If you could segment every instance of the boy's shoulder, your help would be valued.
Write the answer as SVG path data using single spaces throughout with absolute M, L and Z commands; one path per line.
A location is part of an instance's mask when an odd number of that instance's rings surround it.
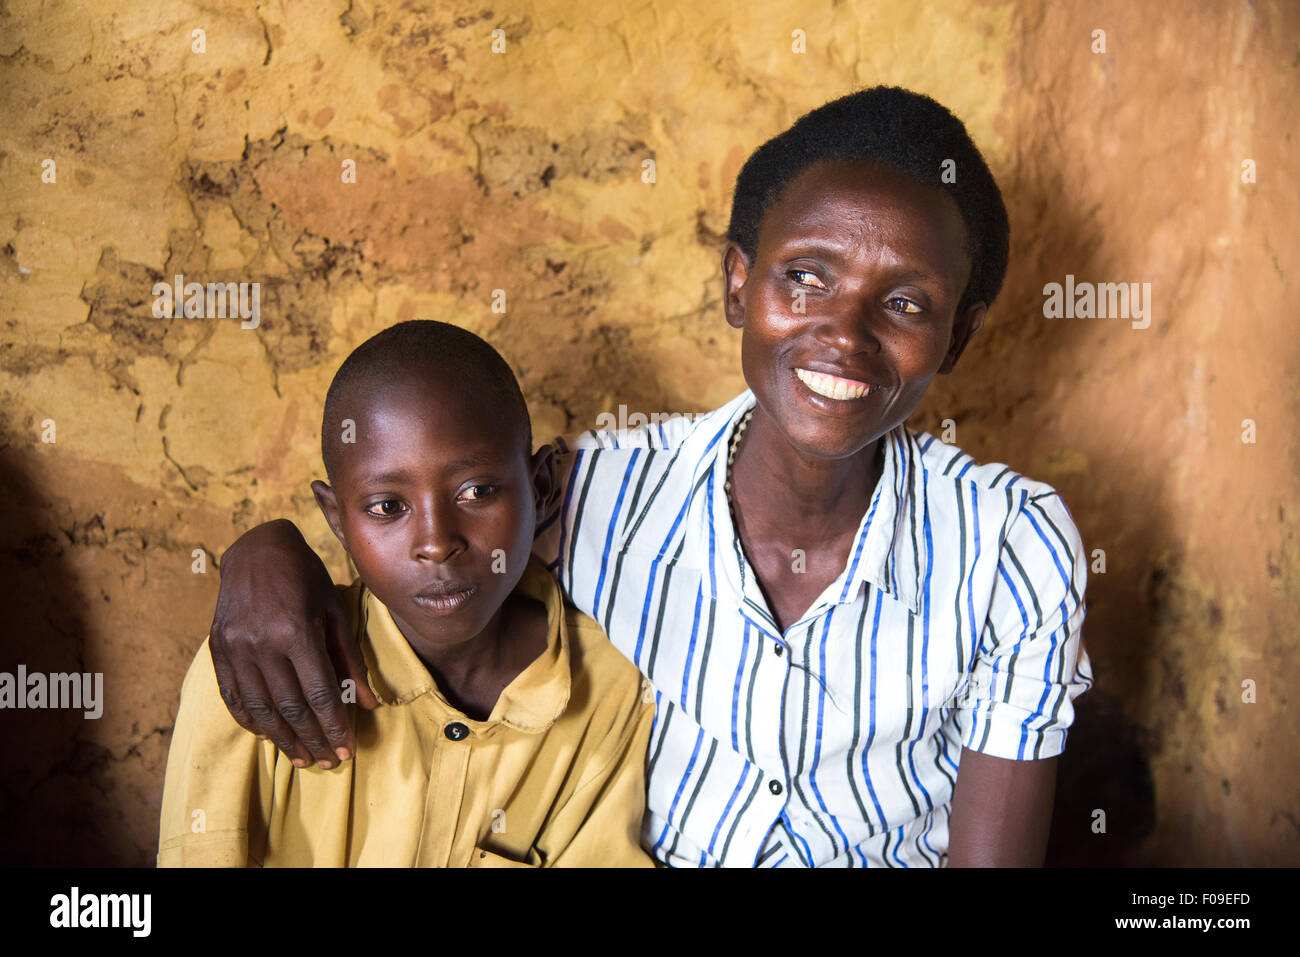
M 516 588 L 517 592 L 540 602 L 548 610 L 548 631 L 554 627 L 551 623 L 553 614 L 558 617 L 572 682 L 580 681 L 594 689 L 597 694 L 617 697 L 639 691 L 642 676 L 636 666 L 616 649 L 598 622 L 569 602 L 558 582 L 547 566 L 535 557 L 530 557 L 527 569 Z
M 627 762 L 630 748 L 657 706 L 653 690 L 636 666 L 616 648 L 596 621 L 566 603 L 564 612 L 570 670 L 570 694 L 565 710 L 555 725 L 562 741 L 570 742 L 575 751 L 575 766 L 581 765 L 581 778 L 599 777 L 614 762 Z M 645 760 L 643 755 L 634 757 L 638 765 Z
M 573 680 L 589 687 L 598 694 L 606 694 L 616 698 L 631 698 L 641 695 L 644 679 L 638 668 L 614 646 L 599 623 L 566 601 L 563 605 L 565 628 L 569 641 L 569 656 Z

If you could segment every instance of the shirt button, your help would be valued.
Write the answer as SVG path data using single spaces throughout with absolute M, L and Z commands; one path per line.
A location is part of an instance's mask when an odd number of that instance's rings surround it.
M 444 735 L 449 739 L 453 741 L 458 741 L 466 738 L 469 734 L 469 729 L 463 723 L 457 722 L 452 722 L 445 726 L 444 731 Z
M 779 643 L 775 643 L 775 654 L 778 656 L 782 656 L 784 652 L 784 647 Z
M 769 790 L 774 795 L 780 795 L 783 790 L 782 784 L 774 779 L 769 782 Z

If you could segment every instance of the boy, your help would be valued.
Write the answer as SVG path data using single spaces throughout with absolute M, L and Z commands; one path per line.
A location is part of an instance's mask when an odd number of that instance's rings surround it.
M 467 331 L 440 322 L 414 321 L 391 327 L 364 343 L 343 363 L 328 391 L 322 428 L 322 454 L 329 483 L 313 482 L 315 499 L 360 575 L 341 595 L 365 659 L 378 709 L 356 713 L 356 757 L 336 770 L 305 767 L 235 724 L 220 697 L 207 647 L 200 649 L 184 683 L 164 787 L 158 862 L 163 866 L 650 866 L 637 841 L 644 805 L 644 761 L 653 715 L 636 669 L 613 648 L 595 623 L 565 605 L 557 583 L 529 554 L 549 476 L 545 451 L 534 454 L 527 409 L 511 370 L 490 345 Z
M 1077 698 L 1093 681 L 1081 638 L 1086 562 L 1080 535 L 1056 492 L 999 464 L 979 465 L 959 450 L 905 427 L 935 375 L 953 370 L 1000 290 L 1008 260 L 1008 219 L 998 186 L 961 122 L 935 101 L 905 90 L 875 86 L 825 104 L 755 151 L 738 176 L 722 264 L 725 319 L 740 335 L 746 391 L 710 414 L 622 432 L 586 432 L 555 456 L 559 481 L 533 550 L 552 566 L 569 599 L 595 619 L 652 683 L 659 707 L 649 761 L 644 847 L 669 866 L 949 866 L 1042 864 L 1050 822 L 1056 767 Z M 312 634 L 309 623 L 329 613 L 328 576 L 292 528 L 281 523 L 249 531 L 227 554 L 210 649 L 234 716 L 291 753 L 331 764 L 346 754 L 347 726 L 328 664 L 304 668 L 285 700 L 293 703 L 291 728 L 252 716 L 276 708 L 258 689 L 258 676 L 285 657 L 333 661 L 343 674 L 362 673 L 345 640 Z

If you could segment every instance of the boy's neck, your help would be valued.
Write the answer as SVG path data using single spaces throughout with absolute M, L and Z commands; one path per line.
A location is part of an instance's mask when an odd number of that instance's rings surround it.
M 450 648 L 433 648 L 418 639 L 413 640 L 399 624 L 399 630 L 434 679 L 439 689 L 450 704 L 474 720 L 484 720 L 489 717 L 502 690 L 545 650 L 548 638 L 546 609 L 543 604 L 517 591 L 512 593 L 475 638 Z

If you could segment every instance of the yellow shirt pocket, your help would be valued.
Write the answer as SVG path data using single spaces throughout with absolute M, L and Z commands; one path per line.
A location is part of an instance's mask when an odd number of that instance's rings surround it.
M 501 855 L 483 847 L 479 846 L 474 849 L 468 866 L 472 868 L 536 868 L 540 866 L 535 852 L 530 850 L 527 861 L 518 861 Z

